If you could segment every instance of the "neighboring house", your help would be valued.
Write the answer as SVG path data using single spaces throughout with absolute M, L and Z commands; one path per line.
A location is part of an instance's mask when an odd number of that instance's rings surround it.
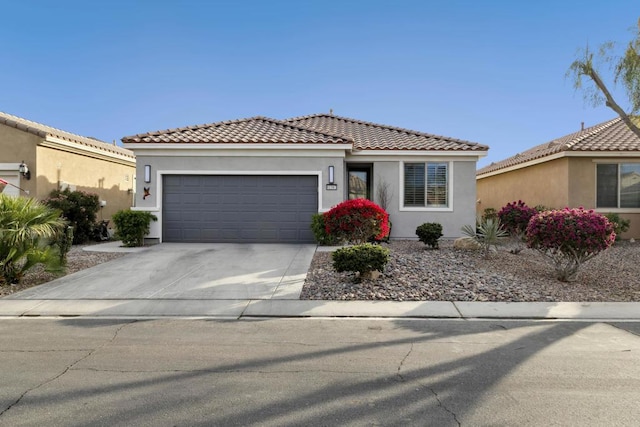
M 2 192 L 6 194 L 28 196 L 41 200 L 47 198 L 52 190 L 69 188 L 98 194 L 104 205 L 98 217 L 108 219 L 118 210 L 132 207 L 135 175 L 135 155 L 129 150 L 91 138 L 74 134 L 5 113 L 0 112 L 0 178 L 10 183 Z M 20 164 L 26 165 L 29 173 L 20 173 Z
M 134 151 L 138 162 L 136 209 L 150 211 L 158 217 L 148 237 L 150 241 L 177 242 L 314 242 L 310 227 L 312 214 L 325 211 L 348 198 L 365 197 L 378 202 L 381 187 L 387 186 L 392 199 L 386 208 L 393 224 L 391 238 L 415 238 L 415 227 L 425 222 L 437 222 L 443 225 L 445 237 L 459 237 L 461 226 L 475 222 L 475 172 L 477 159 L 487 154 L 488 147 L 474 143 L 326 114 L 318 114 L 285 120 L 258 117 L 147 133 L 123 138 L 124 146 Z
M 583 207 L 603 213 L 616 212 L 623 218 L 631 220 L 631 229 L 621 237 L 628 238 L 640 238 L 640 139 L 617 117 L 610 121 L 590 127 L 535 147 L 499 162 L 495 162 L 477 171 L 477 191 L 479 215 L 487 208 L 499 209 L 511 201 L 522 200 L 530 206 L 543 205 L 550 208 Z

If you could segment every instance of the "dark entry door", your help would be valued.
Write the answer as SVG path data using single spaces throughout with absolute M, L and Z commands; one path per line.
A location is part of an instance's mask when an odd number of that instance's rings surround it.
M 372 164 L 347 164 L 348 182 L 348 198 L 353 199 L 362 198 L 371 199 L 371 187 Z

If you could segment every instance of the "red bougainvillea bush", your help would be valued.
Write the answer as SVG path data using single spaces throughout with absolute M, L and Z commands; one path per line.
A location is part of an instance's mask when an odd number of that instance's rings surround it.
M 537 250 L 552 261 L 558 279 L 562 281 L 575 281 L 580 265 L 594 257 L 600 252 L 610 247 L 615 241 L 615 234 L 613 225 L 606 217 L 591 210 L 586 210 L 581 207 L 572 209 L 554 210 L 539 213 L 530 219 L 526 232 L 526 237 L 528 246 Z
M 335 206 L 327 212 L 323 214 L 325 222 L 326 232 L 340 240 L 358 244 L 364 243 L 372 239 L 381 240 L 385 238 L 389 233 L 389 217 L 387 212 L 369 199 L 359 199 L 347 200 Z

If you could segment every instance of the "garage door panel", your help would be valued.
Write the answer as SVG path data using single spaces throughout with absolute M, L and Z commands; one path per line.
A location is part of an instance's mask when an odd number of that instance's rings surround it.
M 311 216 L 318 211 L 317 176 L 240 176 L 168 175 L 163 177 L 163 241 L 199 242 L 313 242 L 313 236 L 310 229 Z

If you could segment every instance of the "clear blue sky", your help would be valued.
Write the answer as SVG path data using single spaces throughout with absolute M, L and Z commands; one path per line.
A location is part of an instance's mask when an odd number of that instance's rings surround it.
M 597 46 L 608 40 L 627 42 L 640 15 L 638 0 L 585 1 L 581 0 L 461 0 L 381 1 L 377 0 L 155 1 L 22 0 L 1 2 L 0 38 L 3 48 L 0 57 L 0 110 L 72 132 L 111 141 L 136 133 L 261 115 L 280 119 L 332 110 L 339 115 L 484 143 L 492 148 L 480 166 L 578 130 L 582 121 L 588 126 L 616 117 L 614 113 L 604 106 L 593 108 L 574 89 L 564 74 L 582 46 Z

